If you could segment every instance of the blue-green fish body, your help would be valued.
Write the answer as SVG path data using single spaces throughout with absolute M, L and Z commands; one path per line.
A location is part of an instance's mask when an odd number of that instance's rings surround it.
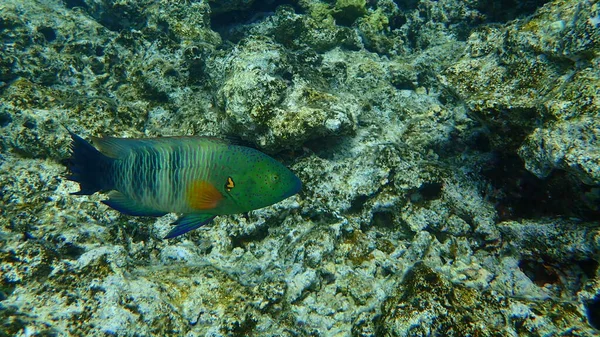
M 230 144 L 222 140 L 206 137 L 170 137 L 147 139 L 93 138 L 97 149 L 75 134 L 70 133 L 73 140 L 69 179 L 80 183 L 80 191 L 73 194 L 92 194 L 98 191 L 111 191 L 108 200 L 102 201 L 107 205 L 126 214 L 141 216 L 160 216 L 172 212 L 184 214 L 178 220 L 175 227 L 166 237 L 170 238 L 183 234 L 208 222 L 218 215 L 241 213 L 268 206 L 296 194 L 301 188 L 301 182 L 290 170 L 272 158 L 254 149 Z

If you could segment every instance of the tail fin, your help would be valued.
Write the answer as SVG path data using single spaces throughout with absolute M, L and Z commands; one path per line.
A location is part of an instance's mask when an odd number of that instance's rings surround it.
M 69 169 L 71 173 L 66 179 L 80 183 L 80 191 L 71 193 L 75 195 L 90 195 L 101 190 L 108 190 L 112 189 L 112 183 L 110 183 L 110 173 L 114 159 L 106 156 L 100 152 L 89 143 L 69 130 L 67 130 L 72 138 L 71 149 L 71 156 L 69 160 Z

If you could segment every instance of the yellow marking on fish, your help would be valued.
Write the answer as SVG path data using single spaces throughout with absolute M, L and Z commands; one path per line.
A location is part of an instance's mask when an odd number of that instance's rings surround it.
M 232 178 L 230 177 L 228 177 L 225 185 L 225 189 L 229 192 L 235 187 L 235 184 Z

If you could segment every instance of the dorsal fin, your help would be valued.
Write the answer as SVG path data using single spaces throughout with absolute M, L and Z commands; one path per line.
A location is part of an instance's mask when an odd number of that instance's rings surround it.
M 185 144 L 187 142 L 209 141 L 216 143 L 221 143 L 228 146 L 230 143 L 223 139 L 214 137 L 202 136 L 175 136 L 173 137 L 143 138 L 134 138 L 98 137 L 92 137 L 93 144 L 104 154 L 113 158 L 121 158 L 127 155 L 132 150 L 137 148 L 162 146 L 160 145 L 168 146 Z
M 93 143 L 101 152 L 110 157 L 115 158 L 121 158 L 127 155 L 131 149 L 135 147 L 137 141 L 134 139 L 130 139 L 109 137 L 105 137 L 101 138 L 97 137 L 91 137 Z

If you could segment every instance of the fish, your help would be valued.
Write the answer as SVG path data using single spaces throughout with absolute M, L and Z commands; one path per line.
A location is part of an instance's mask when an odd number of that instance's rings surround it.
M 92 137 L 92 144 L 67 129 L 71 137 L 70 156 L 67 165 L 70 173 L 66 178 L 79 184 L 80 191 L 70 193 L 77 196 L 108 192 L 108 199 L 101 202 L 125 215 L 159 217 L 171 213 L 180 214 L 165 239 L 177 237 L 208 223 L 217 216 L 243 213 L 269 206 L 297 194 L 302 189 L 302 182 L 291 170 L 273 158 L 255 149 L 235 144 L 218 138 L 198 136 L 139 138 Z

